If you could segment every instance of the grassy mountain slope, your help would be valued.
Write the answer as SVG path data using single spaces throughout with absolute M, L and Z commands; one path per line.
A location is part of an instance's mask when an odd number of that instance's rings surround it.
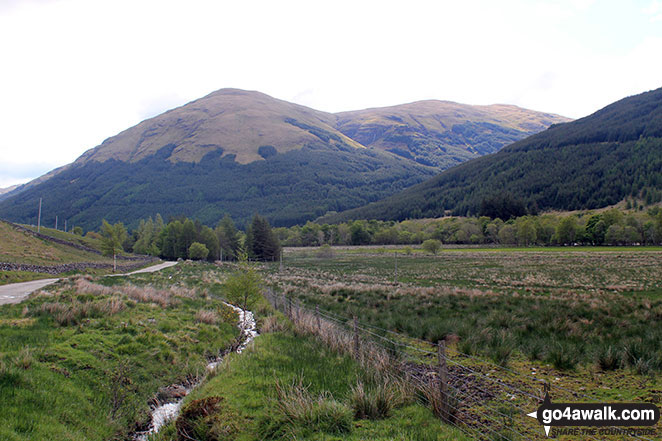
M 77 160 L 0 197 L 0 216 L 14 221 L 27 223 L 34 219 L 40 196 L 44 200 L 43 221 L 48 225 L 57 217 L 88 229 L 97 229 L 102 218 L 137 226 L 138 219 L 159 213 L 164 216 L 185 215 L 213 225 L 227 212 L 242 224 L 258 211 L 276 225 L 291 225 L 313 219 L 329 211 L 347 210 L 381 199 L 427 179 L 440 169 L 497 148 L 515 138 L 519 139 L 556 121 L 555 117 L 508 106 L 471 107 L 451 103 L 423 102 L 389 108 L 334 115 L 272 98 L 262 93 L 232 89 L 222 89 L 193 102 L 142 122 L 87 151 Z M 396 128 L 384 128 L 391 135 L 366 147 L 351 136 L 364 139 L 372 120 L 395 122 L 394 118 L 400 118 Z M 395 141 L 393 131 L 400 134 L 401 141 Z
M 421 163 L 435 166 L 443 170 L 467 160 L 498 151 L 504 146 L 546 129 L 553 124 L 570 121 L 568 119 L 557 115 L 532 111 L 509 105 L 474 106 L 445 101 L 429 100 L 395 106 L 337 113 L 337 127 L 341 132 L 366 146 L 394 153 Z
M 245 164 L 263 159 L 264 153 L 260 154 L 260 147 L 272 146 L 261 151 L 284 153 L 318 141 L 322 138 L 332 145 L 346 145 L 356 148 L 363 147 L 336 130 L 333 126 L 335 121 L 332 115 L 271 97 L 258 92 L 233 89 L 221 89 L 195 101 L 142 122 L 105 141 L 99 146 L 84 153 L 75 163 L 101 162 L 111 159 L 127 162 L 135 162 L 155 154 L 165 145 L 176 145 L 168 159 L 172 162 L 199 162 L 207 153 L 222 150 L 224 155 L 234 155 L 236 163 Z
M 432 179 L 386 199 L 345 213 L 324 217 L 325 221 L 333 222 L 357 218 L 400 219 L 416 217 L 437 217 L 449 212 L 462 215 L 479 213 L 482 202 L 500 194 L 509 194 L 523 202 L 530 210 L 543 209 L 560 209 L 569 210 L 598 208 L 616 203 L 628 196 L 640 197 L 652 202 L 658 201 L 662 192 L 662 88 L 616 102 L 591 115 L 576 121 L 551 127 L 547 130 L 511 145 L 494 154 L 473 160 L 446 171 Z

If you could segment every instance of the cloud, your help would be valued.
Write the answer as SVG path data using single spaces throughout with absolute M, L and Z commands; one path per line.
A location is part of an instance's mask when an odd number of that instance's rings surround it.
M 26 163 L 6 162 L 0 162 L 0 188 L 8 187 L 13 185 L 25 183 L 35 178 L 44 174 L 57 167 L 57 164 L 51 163 Z
M 648 15 L 651 22 L 657 22 L 662 21 L 662 0 L 654 0 L 644 9 L 644 13 Z

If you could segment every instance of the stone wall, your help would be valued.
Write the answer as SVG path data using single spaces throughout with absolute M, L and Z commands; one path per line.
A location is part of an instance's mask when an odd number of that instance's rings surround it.
M 111 269 L 114 265 L 107 263 L 88 263 L 84 262 L 74 263 L 69 263 L 49 266 L 25 264 L 7 263 L 0 262 L 0 271 L 25 271 L 50 274 L 55 275 L 66 272 L 77 271 L 84 271 L 87 269 Z M 151 259 L 145 259 L 142 261 L 136 263 L 123 265 L 117 265 L 117 272 L 122 273 L 138 269 L 145 265 L 150 261 L 157 260 L 153 258 Z

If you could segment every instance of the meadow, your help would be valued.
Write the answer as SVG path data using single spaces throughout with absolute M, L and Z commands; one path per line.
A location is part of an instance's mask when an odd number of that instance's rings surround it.
M 527 421 L 526 410 L 533 411 L 542 392 L 542 383 L 552 384 L 553 397 L 577 401 L 615 400 L 656 401 L 660 399 L 658 374 L 662 368 L 662 333 L 653 325 L 662 318 L 662 253 L 658 248 L 444 249 L 435 256 L 413 248 L 354 248 L 286 249 L 282 272 L 277 264 L 270 264 L 267 278 L 277 292 L 309 308 L 318 307 L 324 316 L 352 330 L 352 317 L 357 317 L 361 328 L 376 341 L 390 341 L 415 370 L 429 371 L 423 366 L 436 364 L 435 345 L 440 339 L 446 342 L 452 367 L 450 377 L 461 401 L 457 408 L 469 422 L 494 417 L 513 420 L 503 426 L 507 434 L 493 434 L 492 439 L 533 439 L 537 429 Z M 496 427 L 496 421 L 485 420 L 485 426 Z

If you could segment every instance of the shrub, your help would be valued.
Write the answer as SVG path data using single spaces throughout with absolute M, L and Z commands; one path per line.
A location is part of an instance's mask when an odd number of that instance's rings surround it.
M 317 257 L 321 259 L 329 259 L 334 257 L 334 253 L 333 250 L 329 244 L 325 244 L 321 246 L 317 252 Z
M 439 240 L 433 239 L 428 239 L 422 243 L 422 247 L 427 251 L 435 255 L 436 255 L 439 250 L 441 247 L 441 243 Z
M 209 253 L 209 249 L 203 244 L 198 242 L 193 242 L 188 250 L 188 255 L 190 259 L 195 260 L 202 260 L 206 259 Z

